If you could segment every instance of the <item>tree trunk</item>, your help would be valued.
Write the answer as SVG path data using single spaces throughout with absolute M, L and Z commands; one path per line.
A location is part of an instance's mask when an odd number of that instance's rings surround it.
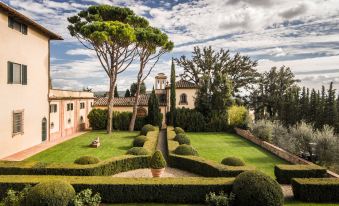
M 108 111 L 107 128 L 107 134 L 111 134 L 113 125 L 112 123 L 113 113 L 113 105 L 114 95 L 114 91 L 116 80 L 116 78 L 114 77 L 110 77 L 110 85 L 108 97 Z
M 142 80 L 144 66 L 143 65 L 143 61 L 141 61 L 140 69 L 138 74 L 137 81 L 137 87 L 135 95 L 134 103 L 133 107 L 133 111 L 129 126 L 129 130 L 130 132 L 134 131 L 134 129 L 137 113 L 137 108 L 139 104 L 140 89 L 141 85 L 141 78 Z

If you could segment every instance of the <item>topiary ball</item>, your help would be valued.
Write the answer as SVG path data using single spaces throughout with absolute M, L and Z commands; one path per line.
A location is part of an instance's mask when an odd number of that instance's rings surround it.
M 187 144 L 185 145 L 190 145 L 191 144 L 190 139 L 186 136 L 182 137 L 181 137 L 177 139 L 177 140 L 180 145 Z
M 187 155 L 198 156 L 198 153 L 192 146 L 183 144 L 184 145 L 179 145 L 174 151 L 175 154 L 182 155 Z
M 236 157 L 226 157 L 228 158 L 224 158 L 221 162 L 222 164 L 230 166 L 245 166 L 245 162 L 241 159 Z
M 131 155 L 137 155 L 135 156 L 142 155 L 147 155 L 149 154 L 148 150 L 142 147 L 132 147 L 134 148 L 130 148 L 127 152 L 126 154 Z
M 134 147 L 143 147 L 144 143 L 147 141 L 147 137 L 142 135 L 138 136 L 134 139 L 133 144 Z
M 176 134 L 183 133 L 185 133 L 185 131 L 180 127 L 175 127 L 174 130 Z
M 268 176 L 260 172 L 256 171 L 248 171 L 244 172 L 237 176 L 234 182 L 232 191 L 235 195 L 235 205 L 240 206 L 282 206 L 284 202 L 284 198 L 282 190 L 279 184 L 275 180 Z
M 40 183 L 35 186 L 28 192 L 26 200 L 27 204 L 27 205 L 34 206 L 40 206 L 44 205 L 53 206 L 67 206 L 75 195 L 75 191 L 73 187 L 69 183 L 62 181 L 48 181 L 50 182 L 46 182 Z
M 155 151 L 151 158 L 150 163 L 150 168 L 155 169 L 160 169 L 165 168 L 167 164 L 166 161 L 163 156 L 161 152 L 162 151 L 156 150 L 158 151 Z
M 85 165 L 92 164 L 96 164 L 100 162 L 100 159 L 94 156 L 83 156 L 79 158 L 74 161 L 75 164 Z
M 186 136 L 186 134 L 184 133 L 178 133 L 180 134 L 176 134 L 173 140 L 177 141 L 182 138 L 185 138 Z
M 155 130 L 154 126 L 150 124 L 147 124 L 143 126 L 141 130 L 140 135 L 145 135 L 146 136 L 149 131 L 155 131 Z

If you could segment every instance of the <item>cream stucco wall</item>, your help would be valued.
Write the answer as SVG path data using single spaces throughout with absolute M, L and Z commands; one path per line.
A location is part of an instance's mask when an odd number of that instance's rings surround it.
M 41 131 L 41 122 L 44 117 L 48 119 L 49 106 L 48 95 L 49 39 L 45 36 L 39 33 L 30 27 L 28 27 L 28 34 L 24 35 L 21 33 L 8 27 L 8 16 L 0 12 L 0 95 L 1 99 L 0 116 L 0 158 L 4 157 L 38 144 L 42 142 Z M 27 69 L 28 73 L 27 77 L 28 85 L 14 84 L 7 84 L 7 62 L 9 61 L 27 65 Z M 24 110 L 24 134 L 20 135 L 12 136 L 12 131 L 13 127 L 12 122 L 13 110 Z
M 197 90 L 193 88 L 176 88 L 176 107 L 179 108 L 185 107 L 186 108 L 193 109 L 195 108 L 194 101 L 195 103 L 196 92 Z M 186 94 L 187 96 L 187 103 L 189 104 L 179 104 L 180 102 L 180 95 L 183 95 L 181 94 Z M 167 107 L 169 111 L 170 105 L 170 90 L 171 89 L 167 88 L 167 101 L 168 99 Z

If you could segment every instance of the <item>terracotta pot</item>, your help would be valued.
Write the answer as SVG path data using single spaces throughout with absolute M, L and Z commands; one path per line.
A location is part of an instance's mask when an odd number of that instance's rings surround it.
M 151 168 L 152 176 L 155 177 L 161 177 L 165 170 L 165 168 L 157 169 L 155 169 Z

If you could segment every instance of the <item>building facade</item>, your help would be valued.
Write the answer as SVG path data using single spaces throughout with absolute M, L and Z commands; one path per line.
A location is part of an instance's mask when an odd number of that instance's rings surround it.
M 195 108 L 194 103 L 197 90 L 197 86 L 193 83 L 184 80 L 180 80 L 176 82 L 176 104 L 177 108 L 187 108 L 191 109 Z M 163 116 L 163 125 L 165 125 L 166 118 L 166 113 L 170 111 L 170 85 L 168 81 L 167 76 L 163 73 L 159 73 L 155 78 L 155 92 L 159 99 L 159 107 L 161 112 Z M 121 97 L 119 98 L 114 98 L 114 105 L 113 110 L 120 112 L 133 112 L 134 97 Z M 137 116 L 146 116 L 148 111 L 148 103 L 149 95 L 140 95 Z M 100 109 L 107 109 L 108 101 L 108 97 L 100 97 L 95 100 L 93 108 Z

